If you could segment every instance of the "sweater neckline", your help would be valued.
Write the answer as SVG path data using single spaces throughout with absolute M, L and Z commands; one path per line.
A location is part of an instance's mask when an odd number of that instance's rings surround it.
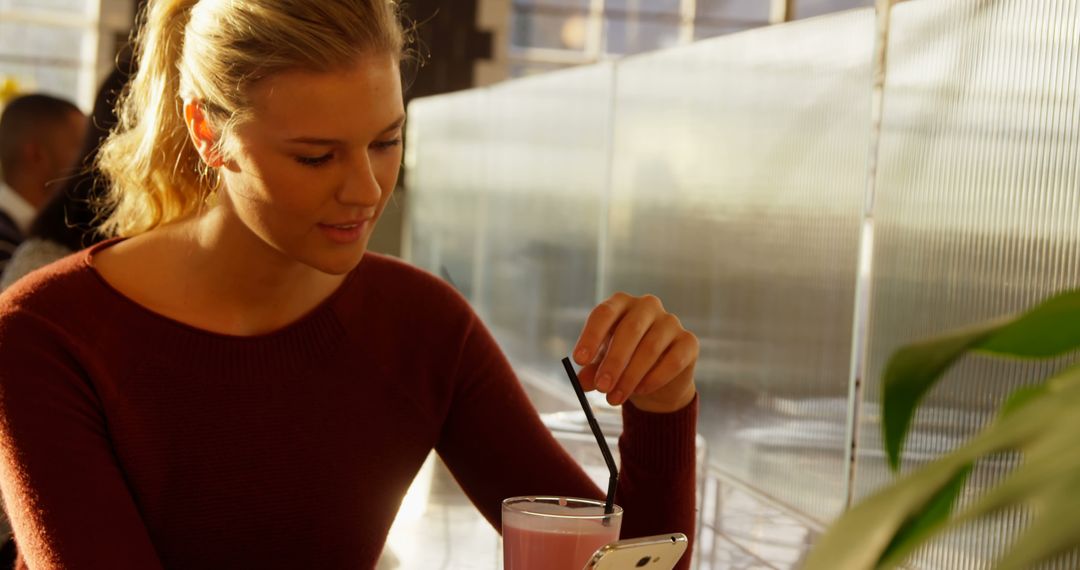
M 310 332 L 314 329 L 325 330 L 328 325 L 337 324 L 333 309 L 338 300 L 350 285 L 358 272 L 359 265 L 348 273 L 340 285 L 329 295 L 304 315 L 276 329 L 253 335 L 237 335 L 212 331 L 181 321 L 158 312 L 145 306 L 126 295 L 107 280 L 93 264 L 93 257 L 101 251 L 122 242 L 128 238 L 112 238 L 85 249 L 80 264 L 111 296 L 125 306 L 144 317 L 161 325 L 212 341 L 225 341 L 235 343 L 256 343 L 268 341 L 278 341 L 294 336 Z

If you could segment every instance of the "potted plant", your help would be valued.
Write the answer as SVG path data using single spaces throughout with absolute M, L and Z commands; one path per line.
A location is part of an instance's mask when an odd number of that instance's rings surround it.
M 1018 390 L 1007 399 L 993 422 L 957 449 L 908 474 L 870 496 L 842 515 L 823 536 L 807 559 L 804 570 L 850 570 L 892 568 L 902 564 L 911 553 L 941 532 L 1018 504 L 1031 508 L 1031 523 L 995 564 L 1001 570 L 1021 569 L 1049 559 L 1080 545 L 1080 428 L 1080 365 L 1073 365 L 1038 383 Z M 994 320 L 906 346 L 891 355 L 882 380 L 882 425 L 884 445 L 891 469 L 899 471 L 903 446 L 919 402 L 959 357 L 972 351 L 1000 358 L 1045 359 L 1060 356 L 1080 347 L 1080 289 L 1055 296 L 1020 316 Z M 1008 450 L 1022 453 L 1023 463 L 961 512 L 954 513 L 954 505 L 976 460 Z

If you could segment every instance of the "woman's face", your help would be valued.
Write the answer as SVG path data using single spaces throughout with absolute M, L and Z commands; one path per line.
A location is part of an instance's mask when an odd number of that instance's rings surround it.
M 401 161 L 404 114 L 399 70 L 396 57 L 374 55 L 361 57 L 352 68 L 337 72 L 287 71 L 262 79 L 250 88 L 254 117 L 237 129 L 230 154 L 221 170 L 225 194 L 223 203 L 253 235 L 285 257 L 329 274 L 343 274 L 354 268 L 361 259 L 373 229 L 396 184 Z

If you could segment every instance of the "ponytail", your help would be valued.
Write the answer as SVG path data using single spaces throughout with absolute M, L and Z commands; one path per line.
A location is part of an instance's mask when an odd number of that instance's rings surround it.
M 107 236 L 132 236 L 191 213 L 203 202 L 215 183 L 213 172 L 206 169 L 188 136 L 181 99 L 181 65 L 183 58 L 185 31 L 193 7 L 199 0 L 151 0 L 142 14 L 141 31 L 136 39 L 136 56 L 139 60 L 138 72 L 119 101 L 118 126 L 102 146 L 97 165 L 110 181 L 110 189 L 98 209 L 106 214 L 100 231 Z

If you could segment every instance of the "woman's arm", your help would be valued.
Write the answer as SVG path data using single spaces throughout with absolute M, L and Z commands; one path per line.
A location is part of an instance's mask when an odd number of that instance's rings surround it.
M 110 445 L 107 425 L 92 385 L 67 346 L 71 345 L 62 328 L 19 309 L 0 309 L 0 489 L 14 530 L 20 557 L 33 570 L 56 568 L 133 568 L 153 570 L 161 565 Z
M 512 369 L 487 330 L 475 317 L 463 341 L 455 379 L 457 384 L 453 402 L 437 449 L 470 499 L 496 528 L 500 528 L 501 501 L 507 497 L 523 495 L 560 495 L 604 499 L 604 494 L 552 436 L 525 394 Z M 664 414 L 645 412 L 630 406 L 624 408 L 624 430 L 620 443 L 622 465 L 617 503 L 624 508 L 623 537 L 630 537 L 680 531 L 693 538 L 695 514 L 695 465 L 694 444 L 697 408 L 696 399 L 676 412 Z M 567 381 L 568 394 L 573 391 Z

